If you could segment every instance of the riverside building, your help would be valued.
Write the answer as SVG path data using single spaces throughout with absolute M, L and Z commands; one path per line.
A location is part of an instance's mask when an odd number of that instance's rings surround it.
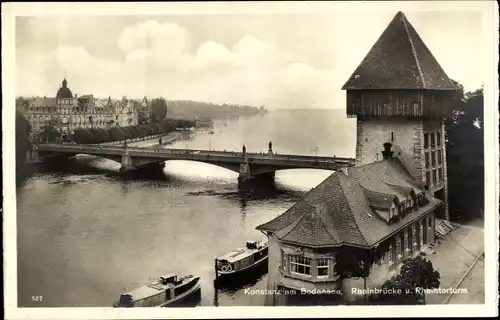
M 365 289 L 364 279 L 345 273 L 345 266 L 361 257 L 368 257 L 369 274 L 366 278 L 366 288 L 379 287 L 397 272 L 405 258 L 411 257 L 428 248 L 442 229 L 448 227 L 446 161 L 443 118 L 450 112 L 450 93 L 457 90 L 403 13 L 399 11 L 342 88 L 347 94 L 347 116 L 357 118 L 356 166 L 337 171 L 307 193 L 302 199 L 281 215 L 256 228 L 267 235 L 269 242 L 269 262 L 268 289 L 319 292 L 342 292 L 342 294 L 310 295 L 283 295 L 268 297 L 266 304 L 275 305 L 327 304 L 333 301 L 357 300 L 356 289 Z
M 102 128 L 107 129 L 115 126 L 124 127 L 138 124 L 138 116 L 137 103 L 124 97 L 121 100 L 115 101 L 110 98 L 106 99 L 97 99 L 92 95 L 84 95 L 79 97 L 73 94 L 69 87 L 66 79 L 64 79 L 54 98 L 40 97 L 36 97 L 25 99 L 23 114 L 32 126 L 32 132 L 36 134 L 41 132 L 46 125 L 51 124 L 55 126 L 61 133 L 63 137 L 74 133 L 74 130 L 81 128 Z

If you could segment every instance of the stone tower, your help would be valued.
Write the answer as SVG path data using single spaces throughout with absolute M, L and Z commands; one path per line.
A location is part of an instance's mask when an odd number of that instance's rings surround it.
M 456 88 L 402 12 L 398 12 L 346 83 L 342 89 L 347 91 L 347 117 L 357 117 L 356 164 L 361 165 L 383 159 L 381 152 L 384 143 L 389 142 L 393 145 L 394 156 L 399 158 L 413 177 L 428 187 L 431 193 L 446 203 L 441 212 L 435 212 L 438 218 L 449 219 L 448 209 L 447 172 L 444 127 L 444 118 L 451 112 L 450 95 Z

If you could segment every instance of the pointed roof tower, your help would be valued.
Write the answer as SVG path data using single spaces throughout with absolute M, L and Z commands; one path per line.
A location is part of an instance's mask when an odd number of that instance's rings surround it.
M 456 90 L 454 85 L 408 20 L 402 12 L 398 12 L 349 79 L 341 89 L 346 90 L 381 89 L 417 89 L 440 90 Z

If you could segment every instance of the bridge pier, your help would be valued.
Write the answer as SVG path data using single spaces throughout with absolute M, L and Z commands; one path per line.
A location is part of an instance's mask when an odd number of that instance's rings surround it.
M 136 169 L 133 163 L 132 157 L 129 154 L 128 150 L 126 148 L 123 153 L 121 161 L 121 165 L 120 172 L 127 172 L 132 171 Z
M 244 158 L 244 162 L 240 164 L 240 167 L 238 179 L 238 187 L 243 188 L 249 186 L 254 186 L 260 184 L 269 184 L 269 183 L 273 184 L 275 176 L 275 171 L 270 171 L 256 174 L 252 174 L 252 170 L 251 166 L 248 161 L 248 158 L 245 154 Z

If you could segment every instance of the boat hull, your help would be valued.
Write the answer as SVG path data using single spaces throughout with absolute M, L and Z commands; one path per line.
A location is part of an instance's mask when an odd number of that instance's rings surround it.
M 180 295 L 158 306 L 159 307 L 188 307 L 196 305 L 199 301 L 201 297 L 200 292 L 201 294 L 201 281 L 198 277 L 196 284 L 192 288 Z
M 243 277 L 254 271 L 256 271 L 256 269 L 265 269 L 265 273 L 267 273 L 267 268 L 268 256 L 266 256 L 253 264 L 246 267 L 238 270 L 234 270 L 230 272 L 218 271 L 218 279 L 222 280 Z

